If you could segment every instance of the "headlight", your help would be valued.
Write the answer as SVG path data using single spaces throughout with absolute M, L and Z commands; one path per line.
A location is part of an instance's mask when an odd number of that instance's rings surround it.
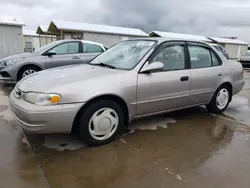
M 1 61 L 1 65 L 6 66 L 13 64 L 17 62 L 17 60 L 9 60 L 7 61 Z
M 54 105 L 59 104 L 60 100 L 60 97 L 62 97 L 58 94 L 53 94 L 39 93 L 35 93 L 29 92 L 31 93 L 25 93 L 23 96 L 23 98 L 24 100 L 33 104 L 44 106 L 49 105 Z

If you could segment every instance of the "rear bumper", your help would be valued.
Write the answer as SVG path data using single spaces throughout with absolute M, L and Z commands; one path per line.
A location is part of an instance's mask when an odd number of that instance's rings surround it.
M 237 82 L 234 84 L 234 88 L 233 91 L 234 89 L 233 94 L 234 95 L 240 92 L 243 88 L 245 84 L 245 80 L 241 80 Z
M 20 125 L 23 129 L 29 132 L 32 132 L 40 134 L 61 133 L 70 133 L 72 129 L 73 122 L 78 112 L 83 104 L 82 103 L 72 104 L 59 105 L 49 106 L 40 106 L 32 104 L 27 102 L 22 99 L 18 99 L 14 96 L 12 91 L 9 98 L 9 105 L 15 119 Z

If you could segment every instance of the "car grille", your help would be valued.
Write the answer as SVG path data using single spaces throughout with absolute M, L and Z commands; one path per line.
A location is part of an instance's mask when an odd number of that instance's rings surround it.
M 5 78 L 9 78 L 10 77 L 9 73 L 5 72 L 2 72 L 0 73 L 1 77 Z

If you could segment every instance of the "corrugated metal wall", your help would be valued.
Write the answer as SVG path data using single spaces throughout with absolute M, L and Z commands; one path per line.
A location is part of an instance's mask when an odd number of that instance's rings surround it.
M 0 59 L 5 57 L 23 52 L 23 44 L 22 27 L 17 26 L 1 25 L 0 26 Z
M 101 43 L 107 47 L 110 47 L 119 42 L 123 40 L 126 40 L 132 38 L 139 38 L 137 37 L 126 36 L 116 35 L 106 34 L 92 33 L 84 32 L 83 38 L 84 40 L 88 40 Z

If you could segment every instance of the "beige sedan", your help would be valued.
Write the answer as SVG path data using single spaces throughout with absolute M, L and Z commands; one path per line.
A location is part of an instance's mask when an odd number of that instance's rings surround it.
M 118 133 L 134 119 L 201 105 L 206 105 L 208 111 L 218 114 L 224 112 L 231 100 L 233 95 L 241 91 L 244 85 L 242 64 L 235 62 L 230 62 L 210 45 L 202 42 L 159 38 L 150 38 L 124 41 L 116 45 L 97 57 L 88 64 L 63 67 L 39 72 L 22 79 L 16 86 L 9 98 L 10 106 L 16 120 L 25 130 L 37 133 L 69 133 L 74 129 L 88 145 L 100 145 L 112 141 Z

